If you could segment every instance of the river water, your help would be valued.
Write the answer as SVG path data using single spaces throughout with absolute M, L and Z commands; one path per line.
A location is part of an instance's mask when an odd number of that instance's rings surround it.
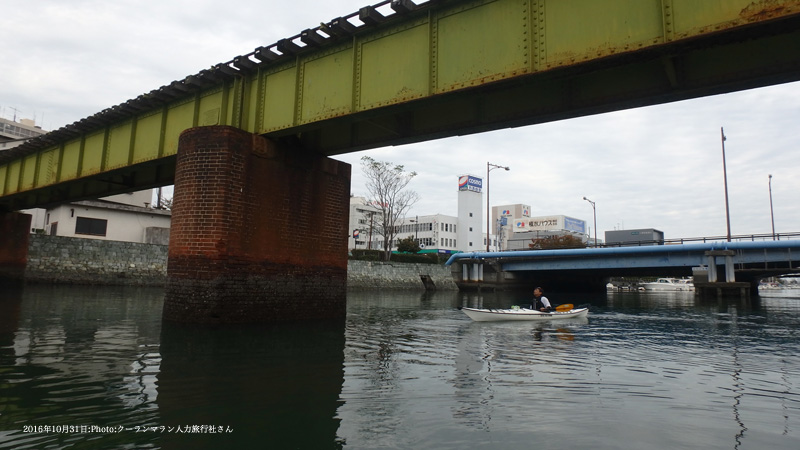
M 756 300 L 699 301 L 690 293 L 614 293 L 571 296 L 549 293 L 551 301 L 591 307 L 587 319 L 548 323 L 476 323 L 465 316 L 457 306 L 507 307 L 523 300 L 512 293 L 465 294 L 454 292 L 350 292 L 347 319 L 338 323 L 232 327 L 212 327 L 161 323 L 163 289 L 123 288 L 29 286 L 20 292 L 0 292 L 0 449 L 266 449 L 467 449 L 800 449 L 800 290 L 771 293 Z

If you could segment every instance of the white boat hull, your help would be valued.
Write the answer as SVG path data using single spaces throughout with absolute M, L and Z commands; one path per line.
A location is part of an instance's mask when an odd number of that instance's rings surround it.
M 643 290 L 650 291 L 692 291 L 695 289 L 693 284 L 690 280 L 667 278 L 660 278 L 655 282 L 642 283 L 640 286 Z
M 690 291 L 694 291 L 694 286 L 642 286 L 642 290 L 649 291 L 662 291 L 667 292 Z
M 543 312 L 527 309 L 480 309 L 463 307 L 461 310 L 474 321 L 522 321 L 553 320 L 586 317 L 588 313 L 588 308 L 581 308 L 563 312 Z

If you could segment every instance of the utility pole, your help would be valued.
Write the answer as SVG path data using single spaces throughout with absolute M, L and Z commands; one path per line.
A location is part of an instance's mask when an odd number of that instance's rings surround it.
M 584 196 L 583 199 L 591 204 L 592 208 L 593 208 L 594 228 L 594 247 L 596 248 L 598 247 L 597 238 L 596 214 L 596 207 L 595 202 L 591 200 Z
M 509 167 L 492 164 L 487 161 L 486 191 L 487 205 L 487 210 L 486 225 L 487 229 L 486 244 L 486 252 L 488 253 L 490 249 L 490 212 L 489 189 L 489 175 L 490 171 L 496 169 L 500 168 L 509 171 L 510 169 Z
M 728 189 L 727 176 L 726 165 L 725 148 L 725 144 L 726 138 L 724 134 L 723 128 L 721 126 L 721 142 L 722 146 L 723 168 L 724 181 L 725 199 L 726 214 L 727 230 L 727 241 L 730 242 L 731 240 L 731 234 L 730 217 L 729 208 Z
M 771 215 L 772 233 L 772 237 L 774 241 L 776 237 L 775 235 L 774 214 L 773 208 L 772 191 L 771 186 L 772 174 L 769 174 L 769 187 L 770 209 Z
M 372 241 L 373 223 L 374 211 L 373 211 L 369 213 L 370 215 L 370 221 L 369 238 L 368 249 L 371 250 L 372 248 Z

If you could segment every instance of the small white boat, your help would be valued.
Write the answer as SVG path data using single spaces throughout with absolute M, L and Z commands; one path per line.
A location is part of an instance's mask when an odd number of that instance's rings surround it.
M 640 286 L 643 290 L 650 291 L 691 291 L 695 289 L 691 279 L 659 278 L 654 282 L 649 282 L 641 283 Z
M 584 308 L 572 309 L 568 311 L 543 312 L 535 310 L 519 308 L 507 309 L 481 309 L 462 307 L 461 310 L 474 321 L 518 321 L 523 320 L 527 321 L 534 320 L 553 320 L 586 317 L 588 313 L 588 308 Z

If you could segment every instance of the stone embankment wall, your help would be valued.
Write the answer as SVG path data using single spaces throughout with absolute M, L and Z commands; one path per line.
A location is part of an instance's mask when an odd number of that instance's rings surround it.
M 406 263 L 361 261 L 351 260 L 348 264 L 348 289 L 425 289 L 421 276 L 427 276 L 433 283 L 437 290 L 457 290 L 457 287 L 451 276 L 450 267 L 436 264 L 414 264 Z
M 43 283 L 118 285 L 165 285 L 168 247 L 164 245 L 40 235 L 30 235 L 28 257 L 25 278 L 27 282 Z M 421 275 L 430 279 L 438 290 L 457 290 L 456 286 L 451 277 L 449 267 L 430 264 L 414 264 L 390 262 L 348 261 L 348 289 L 425 289 Z
M 166 281 L 167 251 L 168 247 L 163 245 L 41 235 L 30 235 L 28 255 L 25 277 L 27 282 L 75 284 L 131 285 L 164 285 Z

